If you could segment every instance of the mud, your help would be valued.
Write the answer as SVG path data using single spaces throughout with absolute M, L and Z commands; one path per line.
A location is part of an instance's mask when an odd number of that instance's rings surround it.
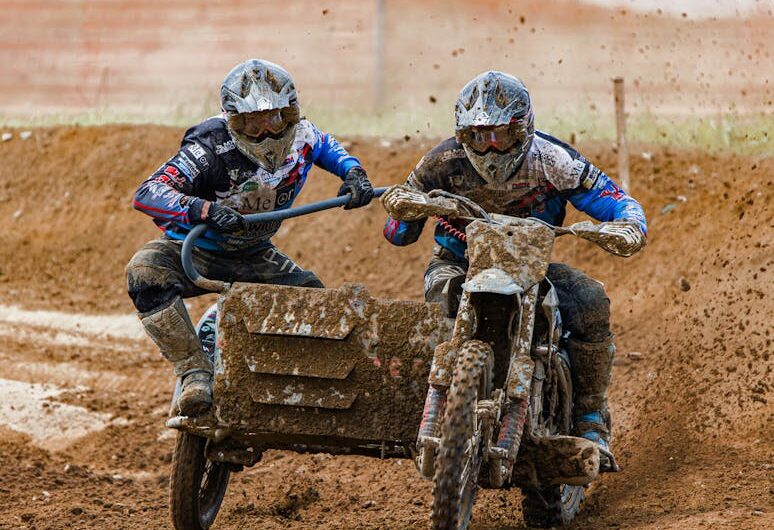
M 577 223 L 571 227 L 572 233 L 596 244 L 607 251 L 621 257 L 630 257 L 644 246 L 647 241 L 638 224 L 631 221 L 600 224 L 586 222 Z
M 223 354 L 215 379 L 216 420 L 220 427 L 247 433 L 257 440 L 282 441 L 277 432 L 295 436 L 294 443 L 320 444 L 311 437 L 330 436 L 347 440 L 347 444 L 413 443 L 420 422 L 433 348 L 451 333 L 437 305 L 403 301 L 392 302 L 373 298 L 362 286 L 348 283 L 338 289 L 305 289 L 293 287 L 235 284 L 220 303 L 219 340 Z
M 501 226 L 488 224 L 482 221 L 475 221 L 466 228 L 470 264 L 468 273 L 472 278 L 490 268 L 499 268 L 512 278 L 521 289 L 526 292 L 545 277 L 546 271 L 551 258 L 554 240 L 554 235 L 551 229 L 539 223 L 513 221 L 509 224 Z
M 627 261 L 608 255 L 589 242 L 564 237 L 556 240 L 554 256 L 603 280 L 611 299 L 618 354 L 610 395 L 616 455 L 624 472 L 602 477 L 592 489 L 574 528 L 771 528 L 774 522 L 771 486 L 773 448 L 771 300 L 774 296 L 772 237 L 772 159 L 633 145 L 632 193 L 643 202 L 649 218 L 648 247 Z M 110 416 L 105 427 L 56 450 L 40 448 L 30 436 L 0 425 L 0 528 L 169 528 L 166 491 L 173 436 L 164 426 L 172 388 L 172 371 L 149 340 L 134 334 L 139 324 L 128 324 L 134 309 L 125 293 L 123 267 L 137 248 L 157 234 L 150 221 L 128 207 L 134 187 L 175 149 L 182 131 L 170 128 L 118 126 L 35 130 L 27 142 L 16 139 L 0 144 L 0 217 L 7 225 L 0 238 L 0 303 L 50 312 L 19 320 L 0 313 L 0 378 L 56 386 L 67 392 L 46 399 Z M 260 464 L 233 478 L 216 528 L 426 528 L 431 485 L 419 479 L 411 461 L 268 451 Z M 422 300 L 422 275 L 433 245 L 429 229 L 414 247 L 392 248 L 381 237 L 384 214 L 376 203 L 363 210 L 327 212 L 286 223 L 275 240 L 280 248 L 335 288 L 345 280 L 363 282 L 372 295 Z M 400 140 L 389 145 L 349 139 L 378 185 L 401 182 L 431 142 Z M 520 499 L 517 491 L 481 491 L 474 514 L 474 529 L 520 528 Z M 314 169 L 301 200 L 308 201 L 336 195 L 337 180 Z M 581 144 L 581 151 L 602 168 L 614 168 L 615 155 L 606 144 Z M 100 316 L 122 323 L 114 334 L 76 325 L 93 321 L 81 315 Z M 191 302 L 196 317 L 214 298 Z
M 440 197 L 429 197 L 423 193 L 418 192 L 409 186 L 402 184 L 394 187 L 387 191 L 382 198 L 381 202 L 386 212 L 390 214 L 394 219 L 405 221 L 415 221 L 434 216 L 449 216 L 453 218 L 460 216 L 460 210 L 457 202 L 448 198 Z
M 32 384 L 14 380 L 0 379 L 0 391 L 3 397 L 0 407 L 0 422 L 13 430 L 29 435 L 33 443 L 37 446 L 50 451 L 59 450 L 92 432 L 104 429 L 109 418 L 109 414 L 91 412 L 82 407 L 59 402 L 50 402 L 48 398 L 55 398 L 65 390 L 48 385 Z

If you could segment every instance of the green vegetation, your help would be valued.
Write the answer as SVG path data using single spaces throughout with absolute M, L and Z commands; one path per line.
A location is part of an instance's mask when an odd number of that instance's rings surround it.
M 636 113 L 628 117 L 628 137 L 631 142 L 673 145 L 677 148 L 692 148 L 713 151 L 733 151 L 742 154 L 774 154 L 774 139 L 771 130 L 772 116 L 767 113 L 748 114 L 734 113 L 697 116 L 681 115 L 658 115 L 650 113 Z M 338 135 L 374 136 L 392 138 L 405 136 L 442 137 L 452 134 L 453 126 L 453 113 L 439 104 L 431 104 L 423 108 L 386 111 L 349 111 L 338 108 L 308 106 L 304 109 L 307 116 L 321 128 L 334 132 Z M 150 123 L 186 127 L 212 114 L 213 102 L 201 105 L 204 111 L 194 112 L 177 109 L 162 113 L 122 112 L 109 109 L 98 109 L 76 114 L 49 114 L 20 119 L 0 115 L 0 128 L 14 128 L 77 124 L 85 126 L 121 123 L 137 124 Z M 601 140 L 613 141 L 615 137 L 614 119 L 612 115 L 588 111 L 571 113 L 549 111 L 540 112 L 536 120 L 539 128 L 567 141 Z
M 763 113 L 751 114 L 721 114 L 700 116 L 678 115 L 657 115 L 649 113 L 640 113 L 627 116 L 627 136 L 630 142 L 670 145 L 679 148 L 692 148 L 715 152 L 728 151 L 751 155 L 774 153 L 774 133 L 771 116 Z M 563 118 L 555 113 L 539 126 L 567 140 L 575 136 L 576 140 L 590 139 L 615 141 L 615 121 L 613 115 L 588 114 L 584 117 L 579 115 Z

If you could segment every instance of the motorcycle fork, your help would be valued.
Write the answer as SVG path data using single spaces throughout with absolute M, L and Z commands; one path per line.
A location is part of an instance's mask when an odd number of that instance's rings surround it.
M 511 352 L 505 384 L 505 393 L 499 432 L 496 442 L 488 448 L 487 453 L 491 462 L 489 468 L 491 487 L 501 487 L 510 479 L 521 442 L 528 413 L 533 375 L 536 366 L 530 354 L 538 293 L 538 285 L 534 285 L 520 300 L 519 315 L 511 327 Z
M 504 326 L 507 331 L 501 334 L 502 327 L 487 325 L 487 305 L 494 308 L 513 307 L 513 303 L 499 304 L 490 297 L 503 296 L 490 293 L 482 293 L 478 296 L 463 292 L 460 302 L 451 343 L 460 345 L 467 340 L 475 338 L 491 344 L 501 342 L 505 337 L 507 344 L 497 345 L 511 352 L 514 325 L 518 325 L 521 315 L 520 311 L 521 305 L 518 299 Z M 440 425 L 445 411 L 448 387 L 434 382 L 431 377 L 416 442 L 415 464 L 421 476 L 428 480 L 432 479 L 434 471 L 434 462 L 440 439 Z M 480 420 L 482 438 L 486 444 L 483 454 L 484 462 L 488 460 L 492 447 L 492 440 L 501 416 L 505 393 L 500 389 L 495 389 L 489 399 L 480 399 L 477 408 L 477 416 Z

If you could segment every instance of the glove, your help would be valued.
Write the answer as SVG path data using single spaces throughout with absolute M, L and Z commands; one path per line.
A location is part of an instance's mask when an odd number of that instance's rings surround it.
M 374 194 L 372 185 L 367 176 L 366 172 L 360 167 L 354 167 L 348 171 L 338 192 L 337 196 L 342 196 L 347 194 L 351 194 L 351 199 L 344 208 L 345 210 L 361 207 L 367 205 L 372 199 Z
M 209 207 L 204 222 L 209 226 L 223 234 L 234 234 L 244 231 L 247 226 L 247 222 L 241 214 L 233 209 L 213 202 L 209 202 Z
M 456 201 L 442 197 L 431 197 L 406 185 L 394 185 L 381 197 L 382 204 L 387 213 L 394 219 L 405 221 L 416 221 L 432 215 L 454 217 L 459 216 L 459 209 Z
M 608 252 L 623 257 L 629 257 L 645 246 L 646 238 L 637 222 L 626 220 L 619 220 L 596 225 L 588 221 L 577 223 L 569 227 L 578 236 L 595 243 Z

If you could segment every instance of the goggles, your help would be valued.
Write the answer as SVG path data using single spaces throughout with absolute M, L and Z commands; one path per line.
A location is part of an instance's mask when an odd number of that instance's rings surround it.
M 299 120 L 299 108 L 295 105 L 266 111 L 260 111 L 245 113 L 228 114 L 227 118 L 230 128 L 235 132 L 259 139 L 264 137 L 277 135 L 283 132 L 288 126 L 297 124 Z
M 456 138 L 459 143 L 466 145 L 478 154 L 484 154 L 492 150 L 504 153 L 516 145 L 523 145 L 529 138 L 531 131 L 532 116 L 530 112 L 526 117 L 514 120 L 507 124 L 494 126 L 470 126 L 456 132 Z

